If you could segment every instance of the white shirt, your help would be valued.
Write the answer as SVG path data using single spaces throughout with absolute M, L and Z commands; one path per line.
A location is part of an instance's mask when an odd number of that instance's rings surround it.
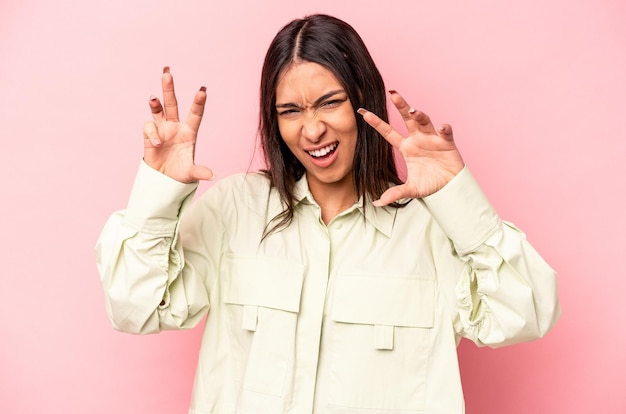
M 498 217 L 466 167 L 439 192 L 401 208 L 362 206 L 360 201 L 325 225 L 321 218 L 321 211 L 309 191 L 305 176 L 297 183 L 295 216 L 290 226 L 260 241 L 268 222 L 283 209 L 277 193 L 262 174 L 237 175 L 218 182 L 194 203 L 189 203 L 197 185 L 179 183 L 141 164 L 127 209 L 114 214 L 106 224 L 96 247 L 109 316 L 115 328 L 133 334 L 194 327 L 208 312 L 189 413 L 442 414 L 464 413 L 464 406 L 456 349 L 462 335 L 481 345 L 500 346 L 542 337 L 560 316 L 555 273 L 527 242 L 523 233 Z

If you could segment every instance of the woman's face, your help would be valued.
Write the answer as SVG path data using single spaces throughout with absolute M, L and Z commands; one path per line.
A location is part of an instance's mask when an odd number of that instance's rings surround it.
M 276 88 L 276 106 L 278 117 L 278 125 L 282 138 L 292 152 L 306 169 L 310 189 L 315 196 L 315 189 L 323 189 L 327 187 L 337 187 L 351 191 L 354 187 L 352 179 L 353 160 L 357 138 L 356 116 L 346 92 L 338 80 L 329 70 L 318 64 L 310 62 L 299 62 L 288 66 Z

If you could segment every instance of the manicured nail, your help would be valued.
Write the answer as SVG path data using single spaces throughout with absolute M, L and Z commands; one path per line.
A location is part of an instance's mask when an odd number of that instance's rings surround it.
M 165 74 L 166 73 L 170 73 L 170 68 L 169 66 L 165 66 L 163 69 L 163 73 Z
M 363 115 L 368 111 L 362 108 L 359 108 L 357 111 L 357 113 L 361 114 L 359 115 Z
M 390 94 L 394 94 L 398 92 L 397 91 L 393 89 L 390 89 L 389 92 Z
M 205 86 L 201 86 L 199 90 L 203 92 L 206 92 L 207 88 Z
M 416 109 L 415 109 L 412 107 L 411 107 L 408 112 L 410 113 L 408 114 L 413 114 L 417 112 Z
M 153 95 L 151 95 L 149 99 L 151 100 L 149 101 L 156 101 L 157 99 L 157 97 Z
M 381 201 L 379 200 L 377 200 L 372 203 L 375 207 L 381 207 L 383 205 Z

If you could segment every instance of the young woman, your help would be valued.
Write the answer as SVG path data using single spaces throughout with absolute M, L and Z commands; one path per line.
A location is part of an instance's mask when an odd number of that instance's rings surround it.
M 468 171 L 454 143 L 450 125 L 435 127 L 424 113 L 414 109 L 394 90 L 388 95 L 407 125 L 407 138 L 388 126 L 383 81 L 359 35 L 346 23 L 330 16 L 315 15 L 292 21 L 279 32 L 268 50 L 262 73 L 259 129 L 268 170 L 223 178 L 194 203 L 190 202 L 198 181 L 213 178 L 210 168 L 194 164 L 195 143 L 207 94 L 203 87 L 196 93 L 189 117 L 182 123 L 179 118 L 172 77 L 167 67 L 162 75 L 163 105 L 156 97 L 149 100 L 154 120 L 144 125 L 144 156 L 127 209 L 111 216 L 96 247 L 109 316 L 115 328 L 132 334 L 193 327 L 207 315 L 190 413 L 463 413 L 464 407 L 456 350 L 460 337 L 467 337 L 479 345 L 500 346 L 542 337 L 560 316 L 554 271 L 537 254 L 519 230 L 499 218 Z M 407 179 L 403 184 L 396 173 L 392 148 L 397 148 L 407 165 Z

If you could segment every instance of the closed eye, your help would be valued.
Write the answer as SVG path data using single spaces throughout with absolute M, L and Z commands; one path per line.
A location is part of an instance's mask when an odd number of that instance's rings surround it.
M 321 109 L 333 109 L 340 106 L 340 105 L 348 100 L 348 98 L 343 90 L 335 90 L 337 91 L 332 91 L 320 97 L 313 103 L 312 108 L 315 112 Z M 276 105 L 278 116 L 284 118 L 295 118 L 301 114 L 306 109 L 295 103 L 280 103 Z M 343 93 L 343 96 L 333 99 L 332 98 L 337 95 Z
M 336 100 L 332 100 L 324 102 L 320 105 L 320 106 L 324 108 L 334 108 L 338 106 L 342 103 L 346 101 L 346 99 L 334 99 Z
M 281 116 L 286 117 L 293 116 L 299 113 L 300 113 L 300 109 L 296 108 L 289 108 L 291 109 L 286 109 L 278 112 L 278 115 Z

